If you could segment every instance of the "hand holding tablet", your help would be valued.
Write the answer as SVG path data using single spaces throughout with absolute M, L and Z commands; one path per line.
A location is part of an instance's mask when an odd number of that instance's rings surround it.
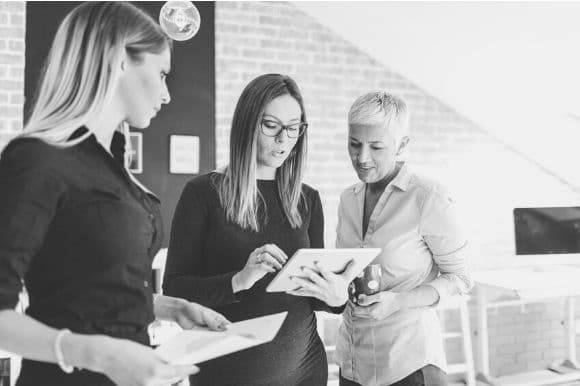
M 353 267 L 348 269 L 351 273 L 347 279 L 349 282 L 369 264 L 380 252 L 381 248 L 342 248 L 340 249 L 300 249 L 290 258 L 265 290 L 269 292 L 285 292 L 294 290 L 300 287 L 290 278 L 294 277 L 303 278 L 307 276 L 303 271 L 303 267 L 309 268 L 316 272 L 320 272 L 320 266 L 334 273 L 339 274 L 344 271 L 350 261 L 352 261 Z

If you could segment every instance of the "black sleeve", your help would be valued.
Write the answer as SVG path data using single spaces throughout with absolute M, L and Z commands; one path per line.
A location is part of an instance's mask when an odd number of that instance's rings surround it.
M 172 224 L 169 248 L 164 276 L 163 289 L 165 294 L 182 298 L 211 307 L 226 305 L 238 301 L 232 290 L 232 278 L 236 272 L 230 272 L 216 276 L 202 276 L 204 259 L 209 257 L 204 256 L 204 241 L 208 232 L 209 216 L 207 191 L 204 198 L 204 188 L 193 180 L 186 185 L 177 205 Z
M 324 248 L 324 217 L 322 205 L 319 193 L 314 190 L 314 196 L 309 204 L 311 213 L 310 219 L 310 223 L 308 231 L 310 240 L 310 248 Z M 311 302 L 312 306 L 315 311 L 325 311 L 338 314 L 342 313 L 346 305 L 338 307 L 331 307 L 317 298 L 311 298 Z
M 33 257 L 41 248 L 57 208 L 59 200 L 64 191 L 64 184 L 51 170 L 51 159 L 57 150 L 49 150 L 47 144 L 39 144 L 39 140 L 20 140 L 7 146 L 0 159 L 0 309 L 12 309 L 17 305 L 24 277 Z

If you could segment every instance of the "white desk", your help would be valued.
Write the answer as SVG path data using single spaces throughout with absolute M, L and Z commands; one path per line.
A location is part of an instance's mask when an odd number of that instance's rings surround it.
M 518 267 L 520 268 L 474 272 L 474 278 L 478 286 L 477 296 L 478 318 L 478 343 L 479 348 L 478 363 L 479 373 L 476 380 L 492 385 L 523 385 L 527 386 L 556 384 L 580 379 L 580 368 L 576 361 L 576 328 L 574 296 L 580 296 L 580 267 L 562 265 L 558 266 L 543 266 L 532 268 Z M 488 308 L 514 305 L 548 300 L 562 297 L 566 297 L 566 319 L 564 326 L 566 337 L 566 359 L 559 364 L 559 372 L 549 370 L 498 377 L 490 376 L 489 363 Z M 490 289 L 498 289 L 513 295 L 516 301 L 508 301 L 490 302 L 487 295 Z

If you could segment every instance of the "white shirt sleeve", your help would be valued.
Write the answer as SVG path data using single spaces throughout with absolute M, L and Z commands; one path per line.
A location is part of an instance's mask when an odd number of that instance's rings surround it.
M 455 212 L 455 206 L 451 197 L 436 186 L 430 190 L 426 198 L 421 212 L 420 231 L 423 239 L 432 253 L 434 262 L 439 270 L 439 276 L 428 284 L 439 293 L 439 303 L 451 296 L 458 294 L 466 294 L 473 286 L 473 280 L 469 271 L 467 256 L 467 241 L 463 235 L 460 223 Z

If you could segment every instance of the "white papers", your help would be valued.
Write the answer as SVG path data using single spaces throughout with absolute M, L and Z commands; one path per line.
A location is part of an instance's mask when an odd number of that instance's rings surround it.
M 287 312 L 275 314 L 233 323 L 223 332 L 212 331 L 205 329 L 184 330 L 171 338 L 155 350 L 159 357 L 171 364 L 188 365 L 198 363 L 244 349 L 271 341 L 276 335 L 286 317 Z

